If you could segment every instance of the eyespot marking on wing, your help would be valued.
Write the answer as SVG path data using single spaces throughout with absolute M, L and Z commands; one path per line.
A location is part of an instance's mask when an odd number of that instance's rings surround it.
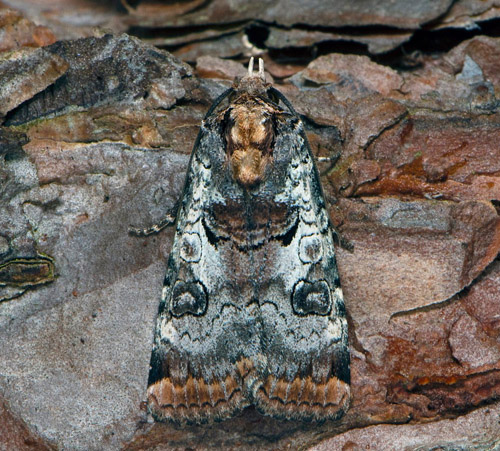
M 205 288 L 201 283 L 196 281 L 192 282 L 186 282 L 178 279 L 175 284 L 172 291 L 171 305 L 170 309 L 173 316 L 179 317 L 189 313 L 196 316 L 202 315 L 206 311 L 207 305 L 207 293 Z
M 332 303 L 331 299 L 329 286 L 326 281 L 322 280 L 312 282 L 303 280 L 297 282 L 292 293 L 292 304 L 294 313 L 300 316 L 303 316 L 311 314 L 322 315 L 326 315 L 330 312 Z

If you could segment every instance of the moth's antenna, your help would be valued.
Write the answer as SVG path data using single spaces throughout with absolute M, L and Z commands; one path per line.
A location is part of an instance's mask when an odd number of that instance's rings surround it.
M 262 80 L 265 81 L 264 64 L 264 62 L 262 58 L 259 58 L 259 75 Z
M 250 77 L 254 76 L 253 75 L 254 57 L 251 57 L 249 62 L 248 69 L 248 76 Z

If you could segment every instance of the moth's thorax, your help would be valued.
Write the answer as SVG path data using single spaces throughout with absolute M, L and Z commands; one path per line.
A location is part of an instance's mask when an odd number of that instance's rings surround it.
M 262 181 L 267 167 L 272 159 L 272 149 L 274 140 L 273 121 L 273 115 L 281 112 L 260 99 L 249 96 L 242 96 L 230 108 L 226 132 L 227 142 L 227 150 L 234 178 L 237 182 L 246 187 L 253 187 Z

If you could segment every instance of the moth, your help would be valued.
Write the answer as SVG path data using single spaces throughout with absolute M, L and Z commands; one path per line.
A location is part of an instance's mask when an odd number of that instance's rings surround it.
M 288 100 L 265 80 L 263 62 L 259 59 L 259 72 L 254 74 L 252 57 L 248 73 L 215 101 L 204 119 L 191 156 L 183 194 L 176 220 L 176 233 L 168 262 L 155 333 L 147 392 L 149 409 L 156 420 L 182 423 L 201 423 L 227 419 L 251 404 L 264 414 L 283 419 L 315 420 L 338 419 L 348 410 L 350 395 L 350 366 L 346 314 L 336 263 L 332 231 L 317 171 L 302 123 Z

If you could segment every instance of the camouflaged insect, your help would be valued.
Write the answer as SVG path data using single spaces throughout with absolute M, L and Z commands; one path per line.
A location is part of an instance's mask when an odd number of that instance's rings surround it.
M 350 394 L 350 377 L 346 314 L 335 258 L 333 240 L 319 178 L 301 121 L 285 97 L 264 81 L 263 63 L 257 76 L 253 74 L 251 61 L 248 74 L 216 101 L 203 122 L 192 154 L 183 195 L 176 221 L 176 233 L 168 264 L 158 316 L 148 386 L 149 409 L 157 420 L 168 420 L 180 423 L 199 423 L 228 418 L 252 403 L 264 414 L 286 419 L 316 420 L 337 419 L 348 409 Z M 221 110 L 220 105 L 227 97 L 230 104 Z M 278 105 L 280 101 L 289 109 L 288 113 Z

